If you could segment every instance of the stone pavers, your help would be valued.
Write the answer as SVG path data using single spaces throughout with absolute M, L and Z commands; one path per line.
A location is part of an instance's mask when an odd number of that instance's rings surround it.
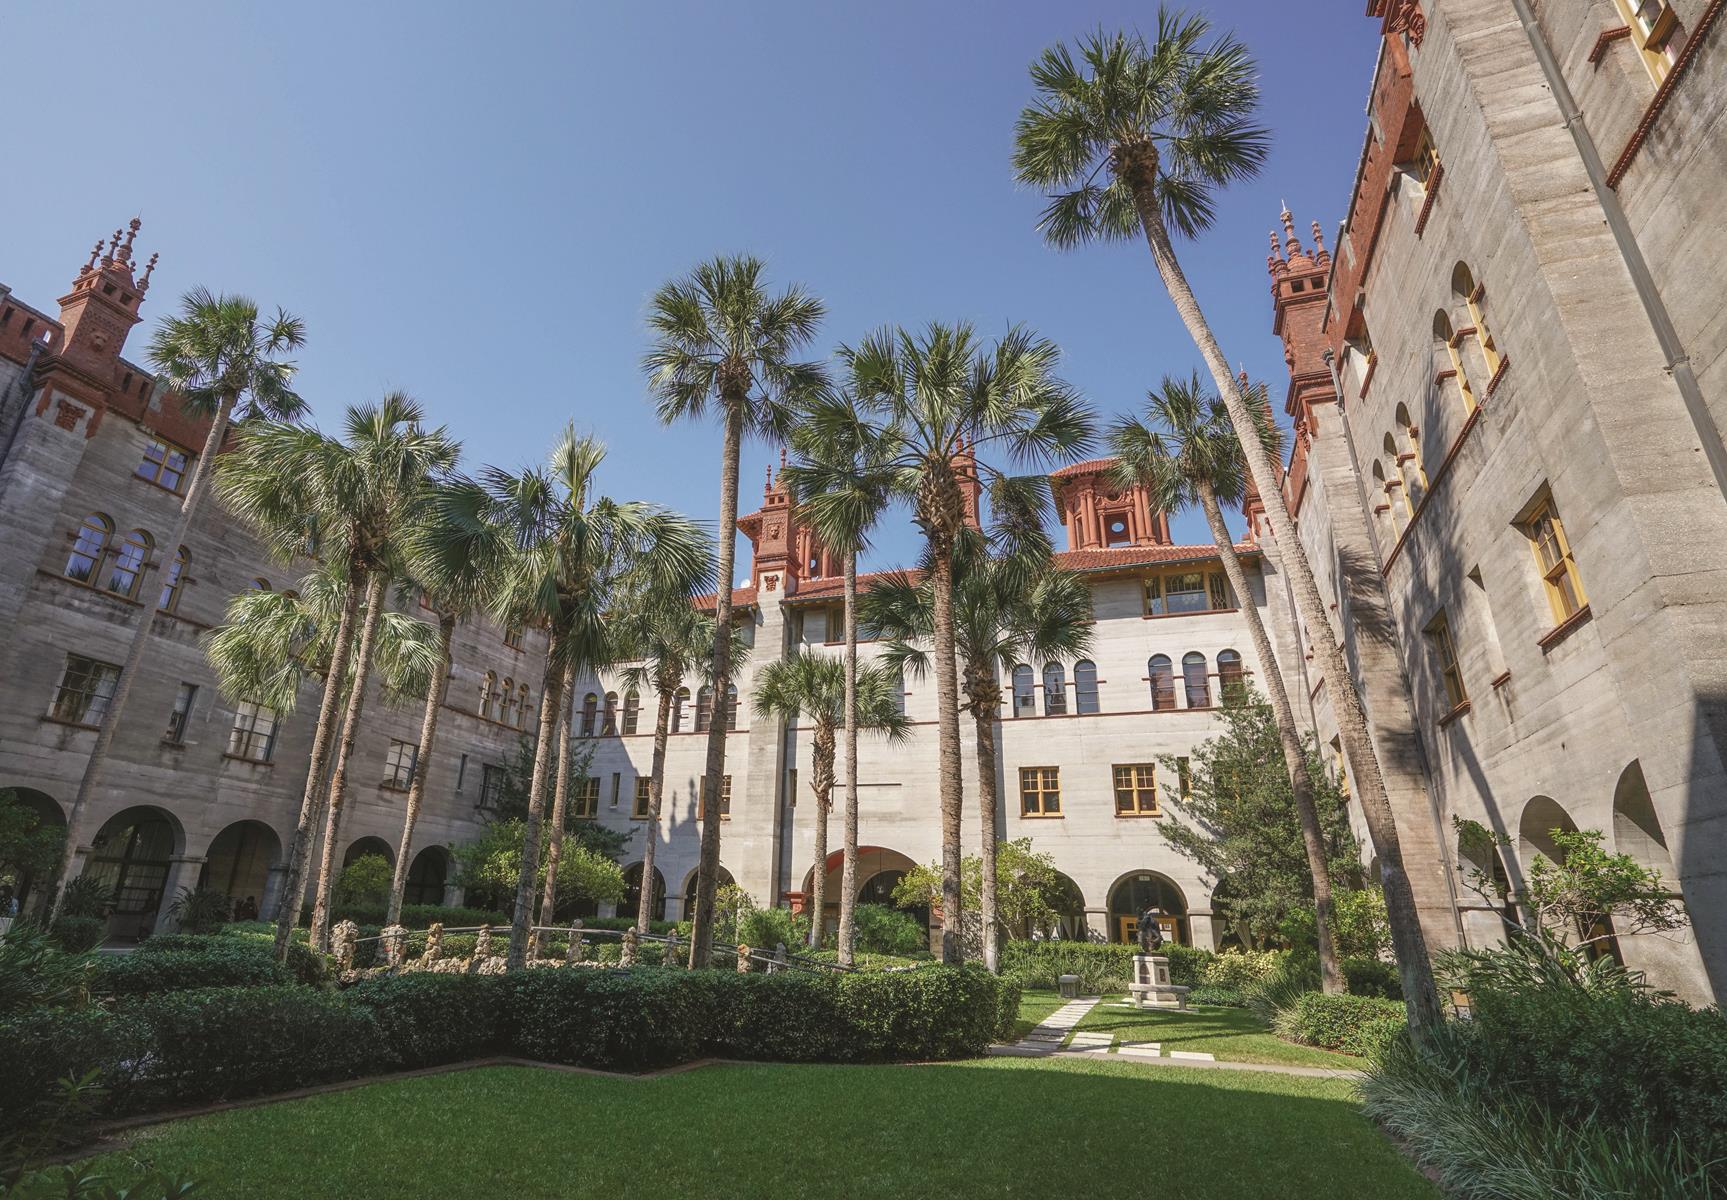
M 1019 1052 L 1052 1053 L 1061 1048 L 1063 1042 L 1085 1016 L 1098 1002 L 1097 996 L 1067 1002 L 1032 1029 L 1017 1045 Z M 1106 1047 L 1112 1038 L 1105 1038 Z

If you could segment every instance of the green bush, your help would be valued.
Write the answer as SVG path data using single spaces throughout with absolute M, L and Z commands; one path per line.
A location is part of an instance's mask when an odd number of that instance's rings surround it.
M 371 1012 L 391 1057 L 404 1068 L 415 1068 L 479 1057 L 497 1052 L 505 1035 L 500 977 L 433 973 L 414 973 L 362 982 L 344 993 L 345 1000 Z
M 1010 941 L 1004 948 L 1001 962 L 1002 976 L 1021 988 L 1055 988 L 1062 973 L 1079 976 L 1081 992 L 1096 994 L 1126 991 L 1132 981 L 1133 961 L 1137 945 L 1050 940 L 1046 941 Z M 1157 952 L 1169 959 L 1172 984 L 1195 987 L 1207 965 L 1216 957 L 1212 952 L 1192 946 L 1167 943 Z
M 67 954 L 40 927 L 16 924 L 0 942 L 0 1018 L 41 1007 L 68 1007 L 84 1003 L 88 998 L 90 976 L 95 964 L 92 954 Z
M 929 940 L 924 930 L 910 914 L 887 905 L 859 904 L 854 908 L 855 951 L 883 955 L 908 955 L 921 951 L 928 952 Z
M 227 893 L 215 888 L 200 887 L 183 890 L 169 908 L 169 913 L 176 921 L 182 931 L 194 933 L 214 933 L 227 922 L 234 903 Z
M 1285 955 L 1278 951 L 1244 951 L 1231 949 L 1218 954 L 1206 963 L 1199 975 L 1199 982 L 1240 991 L 1273 975 L 1279 968 Z
M 797 952 L 807 939 L 809 928 L 808 919 L 783 907 L 750 909 L 738 916 L 738 943 L 771 953 L 779 943 L 784 943 L 789 952 Z
M 1365 1056 L 1378 1052 L 1405 1027 L 1405 1012 L 1402 1003 L 1372 997 L 1314 992 L 1300 994 L 1293 1003 L 1279 1011 L 1273 1025 L 1274 1031 L 1284 1039 L 1325 1049 Z
M 1273 973 L 1241 990 L 1245 1005 L 1268 1026 L 1274 1026 L 1279 1014 L 1294 1005 L 1303 994 L 1320 991 L 1322 984 L 1317 954 L 1308 950 L 1295 950 L 1286 954 Z
M 157 950 L 153 952 L 100 956 L 90 986 L 98 994 L 124 996 L 214 987 L 283 985 L 295 982 L 293 974 L 269 954 L 268 950 L 231 939 L 208 938 L 209 945 L 192 949 Z
M 640 968 L 633 971 L 571 970 L 533 970 L 504 976 L 504 1003 L 516 1053 L 544 1061 L 620 1070 L 652 1070 L 702 1057 L 711 1039 L 713 1014 L 698 1003 L 698 993 L 720 974 Z
M 1203 983 L 1191 989 L 1188 998 L 1190 1004 L 1223 1007 L 1246 1008 L 1246 1002 L 1240 989 L 1220 985 Z
M 1363 957 L 1349 957 L 1343 959 L 1340 964 L 1346 978 L 1348 990 L 1351 994 L 1377 997 L 1399 1001 L 1403 999 L 1402 987 L 1396 966 L 1377 958 Z
M 212 935 L 182 933 L 154 935 L 140 944 L 135 953 L 152 954 L 168 951 L 200 951 L 237 945 L 274 960 L 274 928 L 269 926 L 265 931 L 254 932 L 248 924 L 229 924 L 220 933 Z M 285 965 L 294 980 L 309 985 L 320 985 L 327 978 L 329 969 L 327 957 L 311 949 L 302 936 L 289 942 Z
M 80 1078 L 92 1070 L 99 1072 L 99 1082 L 108 1090 L 103 1102 L 110 1106 L 124 1101 L 132 1073 L 141 1065 L 148 1042 L 146 1029 L 134 1019 L 99 1007 L 39 1008 L 0 1022 L 0 1129 L 26 1129 L 42 1120 L 51 1108 L 59 1079 Z
M 55 942 L 65 951 L 72 954 L 80 954 L 94 949 L 101 945 L 106 933 L 106 922 L 104 918 L 92 916 L 62 915 L 53 922 L 50 933 Z

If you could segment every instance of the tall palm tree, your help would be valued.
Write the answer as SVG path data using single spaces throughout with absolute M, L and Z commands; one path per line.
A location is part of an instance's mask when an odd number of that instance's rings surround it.
M 617 615 L 617 630 L 626 655 L 635 661 L 622 672 L 625 687 L 652 692 L 656 698 L 656 720 L 650 772 L 642 866 L 644 896 L 651 896 L 665 778 L 665 761 L 671 721 L 679 690 L 692 678 L 704 679 L 711 668 L 714 619 L 694 607 L 694 595 L 645 593 L 632 598 Z M 639 937 L 648 934 L 652 905 L 645 901 L 637 907 L 636 930 Z M 736 667 L 747 653 L 747 643 L 735 633 L 727 661 Z M 711 565 L 701 575 L 712 579 Z
M 1227 33 L 1213 38 L 1205 18 L 1160 8 L 1155 36 L 1099 32 L 1079 42 L 1079 61 L 1065 44 L 1049 48 L 1030 67 L 1038 96 L 1017 119 L 1014 165 L 1018 179 L 1051 195 L 1039 223 L 1047 242 L 1059 248 L 1144 235 L 1160 278 L 1200 352 L 1242 447 L 1251 480 L 1262 499 L 1302 622 L 1311 633 L 1323 676 L 1333 682 L 1331 693 L 1343 747 L 1377 855 L 1409 1021 L 1419 1031 L 1442 1019 L 1433 976 L 1382 773 L 1357 694 L 1266 449 L 1257 437 L 1257 424 L 1175 255 L 1171 232 L 1192 238 L 1207 229 L 1214 218 L 1216 189 L 1258 174 L 1268 152 L 1270 136 L 1253 118 L 1259 99 L 1255 64 L 1243 43 Z
M 746 255 L 704 261 L 685 277 L 666 284 L 652 297 L 648 322 L 654 342 L 642 361 L 660 421 L 698 420 L 717 407 L 722 427 L 718 581 L 710 675 L 716 696 L 725 696 L 731 680 L 730 651 L 740 446 L 745 435 L 784 436 L 794 407 L 821 395 L 826 390 L 826 373 L 819 363 L 799 361 L 796 356 L 812 340 L 825 311 L 823 304 L 796 284 L 770 296 L 764 280 L 765 264 Z M 703 821 L 690 952 L 691 964 L 705 963 L 711 953 L 716 882 L 720 853 L 720 821 Z M 724 770 L 726 721 L 710 724 L 702 794 L 718 796 Z
M 561 697 L 557 718 L 557 742 L 553 770 L 553 801 L 549 829 L 545 835 L 544 876 L 540 901 L 540 922 L 546 924 L 552 923 L 555 913 L 557 881 L 567 814 L 571 756 L 572 695 L 576 671 L 573 664 L 566 664 L 560 685 Z
M 852 966 L 854 955 L 859 832 L 857 688 L 858 604 L 858 556 L 868 548 L 868 535 L 892 496 L 893 476 L 883 459 L 884 442 L 865 415 L 857 408 L 854 389 L 836 398 L 819 400 L 794 430 L 792 440 L 799 457 L 781 476 L 797 499 L 799 519 L 809 526 L 824 547 L 841 556 L 845 686 L 843 738 L 844 811 L 842 822 L 842 874 L 837 936 L 839 964 Z
M 1118 485 L 1145 487 L 1155 507 L 1169 514 L 1196 504 L 1204 513 L 1229 582 L 1237 597 L 1262 671 L 1262 686 L 1273 710 L 1311 875 L 1317 916 L 1317 936 L 1323 990 L 1334 993 L 1347 990 L 1335 949 L 1333 909 L 1327 853 L 1301 735 L 1275 653 L 1223 516 L 1222 505 L 1240 506 L 1249 492 L 1240 445 L 1219 398 L 1209 395 L 1197 374 L 1185 380 L 1164 377 L 1160 389 L 1149 392 L 1146 418 L 1122 417 L 1112 426 L 1108 440 L 1118 462 L 1112 474 Z M 1260 439 L 1274 455 L 1280 435 L 1268 413 L 1260 414 Z
M 1017 327 L 987 347 L 968 323 L 931 325 L 917 335 L 902 329 L 882 330 L 839 352 L 861 409 L 870 415 L 883 445 L 879 459 L 892 476 L 896 493 L 910 500 L 926 544 L 924 558 L 930 579 L 938 725 L 938 772 L 942 834 L 942 957 L 949 963 L 962 962 L 960 829 L 962 810 L 958 677 L 955 655 L 954 558 L 962 533 L 978 516 L 972 498 L 988 482 L 993 537 L 1000 547 L 1049 545 L 1041 523 L 1049 486 L 1044 476 L 1011 477 L 979 461 L 978 450 L 997 449 L 1022 466 L 1047 466 L 1087 448 L 1093 439 L 1092 416 L 1083 401 L 1054 374 L 1059 352 L 1054 344 Z
M 1078 573 L 1055 568 L 1046 554 L 990 558 L 981 538 L 969 533 L 961 539 L 954 570 L 954 624 L 965 710 L 971 712 L 975 731 L 981 834 L 980 928 L 986 968 L 998 971 L 997 860 L 999 798 L 996 741 L 1003 701 L 1000 677 L 1022 662 L 1078 659 L 1091 644 L 1093 616 L 1090 587 Z M 902 573 L 876 582 L 862 604 L 868 620 L 888 642 L 881 662 L 921 678 L 929 671 L 934 622 L 934 589 L 927 570 L 919 580 Z
M 900 686 L 897 674 L 879 666 L 864 668 L 855 679 L 855 707 L 847 712 L 847 670 L 843 659 L 808 653 L 774 661 L 756 675 L 753 706 L 759 715 L 790 720 L 802 715 L 812 722 L 812 756 L 811 789 L 815 799 L 810 946 L 820 947 L 825 916 L 829 817 L 835 778 L 836 730 L 849 716 L 857 726 L 882 732 L 890 741 L 904 741 L 912 726 L 900 708 Z
M 304 345 L 304 324 L 279 308 L 273 317 L 261 317 L 256 303 L 242 296 L 217 294 L 199 288 L 182 297 L 179 313 L 164 320 L 153 336 L 147 353 L 162 382 L 177 394 L 186 415 L 210 422 L 203 449 L 194 462 L 176 523 L 165 545 L 170 548 L 183 545 L 205 492 L 210 469 L 236 418 L 292 419 L 304 410 L 304 402 L 290 387 L 297 367 L 281 356 Z M 153 609 L 144 608 L 99 723 L 94 745 L 67 816 L 65 844 L 52 895 L 51 918 L 58 915 L 63 892 L 81 844 L 83 820 L 106 771 L 109 753 L 131 688 L 148 647 L 154 620 Z M 156 564 L 147 557 L 140 570 L 139 595 L 152 596 L 150 578 Z
M 447 487 L 436 484 L 419 521 L 407 534 L 405 549 L 410 572 L 428 606 L 438 614 L 437 663 L 427 679 L 420 736 L 405 806 L 402 831 L 386 915 L 386 925 L 398 924 L 412 855 L 413 834 L 423 800 L 429 765 L 435 748 L 439 717 L 448 691 L 454 629 L 459 620 L 484 608 L 492 597 L 501 564 L 491 539 L 471 537 L 468 527 L 453 517 L 450 506 L 453 497 Z
M 453 484 L 450 513 L 475 538 L 488 539 L 503 562 L 493 613 L 508 625 L 540 624 L 548 631 L 548 644 L 541 686 L 542 698 L 508 957 L 511 968 L 524 966 L 539 866 L 546 793 L 566 670 L 597 667 L 608 660 L 607 614 L 636 590 L 674 592 L 687 589 L 709 560 L 707 535 L 687 518 L 655 505 L 594 496 L 594 476 L 605 455 L 604 446 L 567 428 L 544 467 L 513 475 L 491 467 L 478 480 Z
M 341 439 L 298 425 L 270 423 L 246 429 L 220 469 L 220 484 L 226 504 L 279 553 L 340 546 L 346 553 L 351 590 L 362 590 L 350 679 L 340 680 L 333 669 L 326 687 L 344 688 L 340 729 L 329 762 L 328 788 L 321 804 L 324 828 L 310 934 L 312 945 L 325 948 L 348 773 L 377 649 L 377 633 L 390 580 L 405 576 L 404 551 L 407 539 L 430 506 L 434 480 L 454 469 L 460 447 L 442 427 L 427 430 L 421 406 L 403 393 L 391 393 L 379 403 L 348 407 Z M 298 828 L 285 894 L 288 905 L 278 916 L 278 944 L 284 945 L 297 913 L 302 879 L 297 870 L 309 855 L 316 814 L 302 805 L 303 834 Z M 313 769 L 320 768 L 315 734 Z M 327 746 L 332 729 L 320 730 Z M 339 646 L 334 659 L 346 657 Z

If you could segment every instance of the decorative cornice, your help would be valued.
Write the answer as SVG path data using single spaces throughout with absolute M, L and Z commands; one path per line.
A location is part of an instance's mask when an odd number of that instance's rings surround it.
M 1628 171 L 1634 159 L 1695 57 L 1699 47 L 1727 6 L 1727 0 L 1711 0 L 1674 63 L 1607 177 L 1607 186 L 1616 189 Z

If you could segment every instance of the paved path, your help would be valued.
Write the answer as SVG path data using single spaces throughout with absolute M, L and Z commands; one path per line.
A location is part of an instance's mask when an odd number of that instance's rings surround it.
M 1099 1001 L 1098 996 L 1068 1001 L 1031 1030 L 1026 1035 L 1015 1047 L 1029 1054 L 1049 1054 L 1059 1050 L 1068 1035 Z

